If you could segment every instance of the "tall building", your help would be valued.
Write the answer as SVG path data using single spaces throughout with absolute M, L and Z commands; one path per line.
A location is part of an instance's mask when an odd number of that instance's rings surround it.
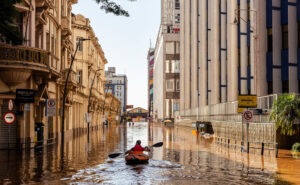
M 179 89 L 180 65 L 180 53 L 179 55 L 180 45 L 179 43 L 180 39 L 180 5 L 179 1 L 175 0 L 161 0 L 161 23 L 158 34 L 155 48 L 154 57 L 154 85 L 153 89 L 154 93 L 153 98 L 153 112 L 154 118 L 160 120 L 165 118 L 172 119 L 174 118 L 174 112 L 179 110 L 180 87 Z
M 114 67 L 109 67 L 107 71 L 105 71 L 106 81 L 106 87 L 105 92 L 107 93 L 111 93 L 117 98 L 121 101 L 121 115 L 122 115 L 126 112 L 127 98 L 127 89 L 128 83 L 127 76 L 122 74 L 116 74 L 116 68 Z
M 153 75 L 154 59 L 154 48 L 150 48 L 148 52 L 147 60 L 148 72 L 148 109 L 149 117 L 153 117 L 153 84 L 154 80 Z
M 233 114 L 237 114 L 237 109 L 230 111 L 224 109 L 220 103 L 224 103 L 237 101 L 239 95 L 257 95 L 261 103 L 260 108 L 271 108 L 272 101 L 262 101 L 262 96 L 281 93 L 299 93 L 300 67 L 300 57 L 299 52 L 300 40 L 300 3 L 296 0 L 289 1 L 285 0 L 211 0 L 189 1 L 181 0 L 181 16 L 182 20 L 180 28 L 181 34 L 181 89 L 181 98 L 180 103 L 181 115 L 188 116 L 194 116 L 205 113 L 199 109 L 205 106 L 220 105 L 219 113 L 224 112 Z M 212 114 L 207 110 L 206 114 Z

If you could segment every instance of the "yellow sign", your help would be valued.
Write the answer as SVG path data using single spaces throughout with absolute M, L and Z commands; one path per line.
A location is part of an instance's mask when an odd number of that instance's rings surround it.
M 257 96 L 255 95 L 240 95 L 238 98 L 238 107 L 241 108 L 256 108 L 257 106 Z
M 238 113 L 243 113 L 244 110 L 248 108 L 239 108 L 237 109 Z

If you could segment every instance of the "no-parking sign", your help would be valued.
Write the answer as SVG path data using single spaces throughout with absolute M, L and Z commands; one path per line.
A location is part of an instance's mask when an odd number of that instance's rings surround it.
M 254 113 L 253 110 L 245 110 L 243 113 L 243 122 L 248 122 L 248 123 L 253 121 L 253 117 Z

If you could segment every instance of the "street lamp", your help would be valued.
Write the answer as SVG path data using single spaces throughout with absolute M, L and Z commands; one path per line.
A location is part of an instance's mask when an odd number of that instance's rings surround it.
M 92 94 L 92 90 L 95 79 L 97 72 L 102 70 L 104 69 L 97 69 L 95 72 L 92 82 L 90 89 L 90 91 L 88 101 L 88 115 L 86 116 L 89 116 L 90 110 L 90 99 Z M 90 120 L 88 120 L 88 138 L 89 136 L 89 128 Z
M 68 81 L 69 77 L 72 67 L 75 57 L 81 42 L 84 41 L 90 40 L 91 39 L 79 38 L 76 48 L 76 49 L 73 56 L 72 55 L 70 66 L 68 70 L 67 76 L 65 82 L 64 90 L 63 94 L 63 98 L 62 113 L 61 130 L 62 147 L 63 147 L 64 141 L 64 126 L 65 110 L 65 102 L 67 91 L 66 93 Z

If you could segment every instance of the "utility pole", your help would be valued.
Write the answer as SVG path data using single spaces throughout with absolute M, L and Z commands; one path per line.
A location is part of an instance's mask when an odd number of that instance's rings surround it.
M 97 69 L 95 72 L 92 82 L 90 89 L 90 91 L 88 101 L 88 113 L 87 117 L 89 115 L 90 111 L 90 99 L 92 94 L 92 90 L 94 83 L 97 72 L 102 70 L 104 69 Z M 89 128 L 90 120 L 88 120 L 88 138 L 89 136 Z
M 76 48 L 76 49 L 73 56 L 72 55 L 70 66 L 68 70 L 67 76 L 65 82 L 64 90 L 63 94 L 63 98 L 62 113 L 61 130 L 62 147 L 63 149 L 64 139 L 64 126 L 65 110 L 65 101 L 67 93 L 66 90 L 67 92 L 67 86 L 70 73 L 71 72 L 73 63 L 77 52 L 81 42 L 84 41 L 89 40 L 91 39 L 80 38 L 78 41 Z

